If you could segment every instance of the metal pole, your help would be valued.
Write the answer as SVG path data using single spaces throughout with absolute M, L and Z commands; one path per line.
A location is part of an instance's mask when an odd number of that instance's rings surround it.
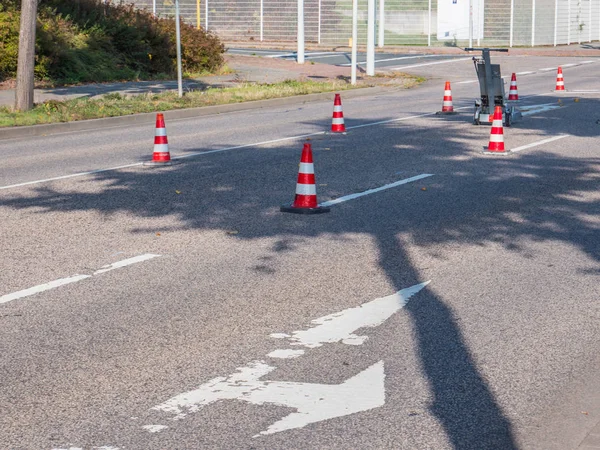
M 589 0 L 589 11 L 588 18 L 589 16 L 588 25 L 588 41 L 592 43 L 592 0 Z
M 534 47 L 535 45 L 535 7 L 536 5 L 535 0 L 532 0 L 532 12 L 531 39 L 531 46 Z
M 177 61 L 177 67 L 178 89 L 178 96 L 181 97 L 183 96 L 182 80 L 182 73 L 181 50 L 181 44 L 180 23 L 179 4 L 179 0 L 175 0 L 175 9 L 176 31 L 176 39 Z
M 208 31 L 209 25 L 209 0 L 205 0 L 205 27 L 206 31 Z
M 200 29 L 201 27 L 201 16 L 200 12 L 201 6 L 201 0 L 197 0 L 196 3 L 196 13 L 197 25 L 197 29 Z
M 297 21 L 298 25 L 297 36 L 297 64 L 304 64 L 304 29 L 304 5 L 303 0 L 298 0 L 298 16 Z
M 568 13 L 568 17 L 567 44 L 570 45 L 571 41 L 571 4 L 570 0 L 567 1 Z
M 431 22 L 432 18 L 432 0 L 429 0 L 428 5 L 428 46 L 431 46 L 431 34 L 432 26 Z
M 358 40 L 357 31 L 358 2 L 358 0 L 352 0 L 352 37 L 351 60 L 351 84 L 354 85 L 356 84 L 357 72 L 357 38 Z
M 366 72 L 367 76 L 374 76 L 375 72 L 374 70 L 375 42 L 374 30 L 375 20 L 375 0 L 368 0 L 367 15 L 367 51 Z
M 378 47 L 382 48 L 384 45 L 384 35 L 385 29 L 384 31 L 385 17 L 385 0 L 379 0 L 379 12 L 378 35 Z
M 264 4 L 263 0 L 260 0 L 260 39 L 261 43 L 263 41 L 264 21 Z
M 581 0 L 578 0 L 577 9 L 578 9 L 577 13 L 578 23 L 578 44 L 581 44 L 581 30 L 582 32 L 581 25 Z
M 469 47 L 472 48 L 473 46 L 473 0 L 469 0 Z
M 322 1 L 320 0 L 318 2 L 318 38 L 317 40 L 319 45 L 321 42 L 321 30 L 322 10 Z
M 509 43 L 509 47 L 513 48 L 513 40 L 514 20 L 514 0 L 511 0 L 510 11 L 510 28 Z
M 558 19 L 558 0 L 555 0 L 554 20 L 554 46 L 558 45 L 557 44 L 557 39 Z
M 156 0 L 153 0 L 153 16 L 156 17 Z
M 481 37 L 481 26 L 482 28 L 481 19 L 481 6 L 482 0 L 478 0 L 477 3 L 477 46 L 479 47 L 481 44 L 480 39 L 481 41 L 480 35 Z

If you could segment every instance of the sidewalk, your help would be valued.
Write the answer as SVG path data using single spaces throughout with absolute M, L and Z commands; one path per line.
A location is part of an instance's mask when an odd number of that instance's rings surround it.
M 279 60 L 236 55 L 225 55 L 226 64 L 235 72 L 227 75 L 207 76 L 183 81 L 183 90 L 203 90 L 209 88 L 229 87 L 238 85 L 244 82 L 270 83 L 283 81 L 289 79 L 297 80 L 302 79 L 308 79 L 319 80 L 350 76 L 350 67 L 339 67 L 323 64 L 310 64 L 298 65 L 293 61 Z M 170 90 L 177 90 L 177 81 L 142 81 L 138 82 L 117 82 L 89 84 L 74 86 L 40 89 L 35 89 L 34 96 L 34 103 L 41 103 L 48 100 L 66 100 L 79 97 L 92 97 L 112 93 L 118 93 L 124 95 L 132 95 L 146 93 L 155 93 Z M 13 88 L 4 89 L 0 88 L 0 105 L 13 105 L 15 100 L 15 92 Z

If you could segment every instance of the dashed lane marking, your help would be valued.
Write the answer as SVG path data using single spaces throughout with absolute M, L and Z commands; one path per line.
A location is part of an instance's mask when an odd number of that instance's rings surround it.
M 0 297 L 0 304 L 7 303 L 11 301 L 30 296 L 69 284 L 73 283 L 113 270 L 124 267 L 161 256 L 154 254 L 145 254 L 120 261 L 103 267 L 95 272 L 91 275 L 83 275 L 77 274 L 70 277 L 59 279 L 16 292 L 4 295 Z
M 397 181 L 393 183 L 387 184 L 377 188 L 370 189 L 364 192 L 347 195 L 330 201 L 325 202 L 319 205 L 325 207 L 335 205 L 340 203 L 358 198 L 363 196 L 373 194 L 385 190 L 416 181 L 432 176 L 434 174 L 422 174 L 413 177 Z
M 571 136 L 568 134 L 563 134 L 561 135 L 560 135 L 549 138 L 529 144 L 512 149 L 511 148 L 511 152 L 517 152 L 531 148 L 548 143 L 561 139 Z

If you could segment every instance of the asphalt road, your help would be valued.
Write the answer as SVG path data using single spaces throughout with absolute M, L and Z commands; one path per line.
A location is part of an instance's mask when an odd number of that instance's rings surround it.
M 598 143 L 599 62 L 524 59 L 513 63 L 526 73 L 517 80 L 525 118 L 503 132 L 511 155 L 491 156 L 480 154 L 489 139 L 489 127 L 471 125 L 473 98 L 478 94 L 470 61 L 455 62 L 453 96 L 458 115 L 437 116 L 448 65 L 426 66 L 436 77 L 419 88 L 342 101 L 348 135 L 321 134 L 331 124 L 331 101 L 167 122 L 172 154 L 181 164 L 158 169 L 138 165 L 150 157 L 154 124 L 1 142 L 0 182 L 1 239 L 0 310 L 0 447 L 10 449 L 372 449 L 577 449 L 600 421 L 600 293 L 600 189 Z M 301 148 L 307 137 L 313 148 L 318 198 L 322 203 L 401 181 L 405 183 L 335 204 L 327 214 L 304 216 L 279 213 L 279 206 L 293 200 Z M 576 63 L 565 70 L 566 94 L 554 94 L 555 73 L 547 68 Z M 125 165 L 129 167 L 83 175 L 78 173 Z

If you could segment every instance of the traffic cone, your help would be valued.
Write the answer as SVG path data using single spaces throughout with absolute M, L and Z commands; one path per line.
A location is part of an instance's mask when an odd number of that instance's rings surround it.
M 173 163 L 170 157 L 170 153 L 168 147 L 168 140 L 165 125 L 163 113 L 158 113 L 156 117 L 156 126 L 154 144 L 153 159 L 149 162 L 143 164 L 146 165 L 172 165 Z
M 504 153 L 505 151 L 503 131 L 503 115 L 501 106 L 496 106 L 494 112 L 493 116 L 493 120 L 491 129 L 489 142 L 486 153 L 488 152 L 497 153 Z
M 564 80 L 563 76 L 562 67 L 559 66 L 558 69 L 557 73 L 556 86 L 555 91 L 565 91 Z
M 451 86 L 449 81 L 446 81 L 445 84 L 443 100 L 443 104 L 441 112 L 444 113 L 452 113 L 454 112 L 452 100 Z
M 301 214 L 313 214 L 329 212 L 329 208 L 319 206 L 317 202 L 314 168 L 311 144 L 305 142 L 302 152 L 297 182 L 295 199 L 291 206 L 281 206 L 280 211 Z
M 332 121 L 331 132 L 334 133 L 345 133 L 346 131 L 343 114 L 340 94 L 335 93 L 334 106 Z
M 512 74 L 509 91 L 509 95 L 508 100 L 511 101 L 517 101 L 519 100 L 517 84 L 516 79 L 516 75 L 517 74 L 513 73 Z

